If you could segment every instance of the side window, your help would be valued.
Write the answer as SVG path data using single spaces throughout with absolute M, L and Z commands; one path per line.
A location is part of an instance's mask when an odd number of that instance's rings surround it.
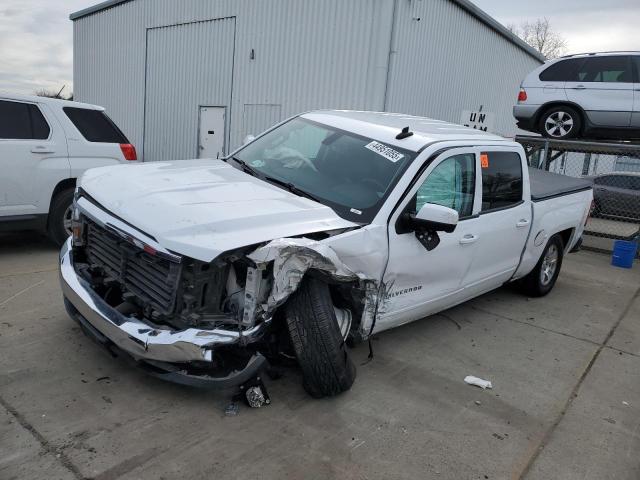
M 495 209 L 508 207 L 519 203 L 522 199 L 523 192 L 522 169 L 521 159 L 519 154 L 514 152 L 489 152 L 481 154 L 482 184 L 482 206 L 481 211 L 489 211 Z
M 576 81 L 585 82 L 601 82 L 630 83 L 634 81 L 628 56 L 620 55 L 615 56 L 607 56 L 589 57 L 578 70 Z
M 634 66 L 635 71 L 635 75 L 634 82 L 639 83 L 640 83 L 640 55 L 636 55 L 632 57 L 632 62 Z
M 46 139 L 49 137 L 50 129 L 39 108 L 35 105 L 24 103 L 0 100 L 0 139 Z
M 125 144 L 129 143 L 126 137 L 103 111 L 83 108 L 71 107 L 64 107 L 63 110 L 67 116 L 87 141 L 101 143 L 114 143 Z
M 539 78 L 542 81 L 573 81 L 575 78 L 575 73 L 580 65 L 584 62 L 584 58 L 577 58 L 573 59 L 569 59 L 556 62 L 540 73 Z
M 629 188 L 635 191 L 636 191 L 640 192 L 640 176 L 630 176 L 629 179 L 630 184 Z
M 425 180 L 418 190 L 415 199 L 415 212 L 419 211 L 424 204 L 431 203 L 448 207 L 457 210 L 460 218 L 472 215 L 475 186 L 475 154 L 460 154 L 449 158 L 438 164 Z

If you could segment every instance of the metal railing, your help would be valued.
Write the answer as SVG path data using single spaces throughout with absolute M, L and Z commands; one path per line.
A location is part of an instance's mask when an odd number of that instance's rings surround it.
M 529 166 L 574 177 L 586 177 L 594 180 L 594 212 L 585 229 L 585 234 L 595 238 L 632 240 L 640 238 L 640 144 L 629 142 L 609 142 L 568 140 L 563 141 L 531 136 L 517 136 L 516 140 L 524 146 Z M 611 246 L 601 241 L 593 248 L 609 250 Z

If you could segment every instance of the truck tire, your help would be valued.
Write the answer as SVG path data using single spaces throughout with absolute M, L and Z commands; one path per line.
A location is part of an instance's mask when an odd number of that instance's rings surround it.
M 579 135 L 582 127 L 582 117 L 575 109 L 567 106 L 556 106 L 545 111 L 540 117 L 538 127 L 539 132 L 545 137 L 554 139 L 563 140 L 573 138 Z
M 315 278 L 305 278 L 298 289 L 290 298 L 285 307 L 285 317 L 292 344 L 303 373 L 303 386 L 312 397 L 319 398 L 326 396 L 334 396 L 349 389 L 355 380 L 356 369 L 348 354 L 345 342 L 341 335 L 327 284 Z
M 74 188 L 60 191 L 52 200 L 47 226 L 48 236 L 56 245 L 60 246 L 64 243 L 71 233 L 70 218 L 72 202 L 73 202 Z
M 562 239 L 560 235 L 556 234 L 549 239 L 538 262 L 532 271 L 527 275 L 521 279 L 520 284 L 522 291 L 530 297 L 539 297 L 544 296 L 550 292 L 555 284 L 562 265 L 564 247 Z

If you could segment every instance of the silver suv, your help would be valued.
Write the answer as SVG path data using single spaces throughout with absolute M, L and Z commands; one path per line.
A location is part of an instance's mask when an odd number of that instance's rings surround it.
M 513 113 L 519 128 L 538 133 L 554 139 L 565 139 L 592 136 L 615 138 L 640 137 L 640 52 L 608 52 L 573 55 L 549 61 L 530 73 L 523 81 Z

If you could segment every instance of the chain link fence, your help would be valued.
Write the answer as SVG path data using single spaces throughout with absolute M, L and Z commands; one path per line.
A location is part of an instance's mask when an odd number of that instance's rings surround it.
M 585 246 L 601 250 L 611 250 L 614 239 L 634 240 L 640 238 L 640 144 L 623 142 L 617 143 L 610 143 L 586 141 L 558 141 L 539 137 L 517 136 L 515 140 L 522 144 L 526 152 L 529 166 L 573 177 L 591 178 L 594 182 L 594 211 L 585 228 Z

